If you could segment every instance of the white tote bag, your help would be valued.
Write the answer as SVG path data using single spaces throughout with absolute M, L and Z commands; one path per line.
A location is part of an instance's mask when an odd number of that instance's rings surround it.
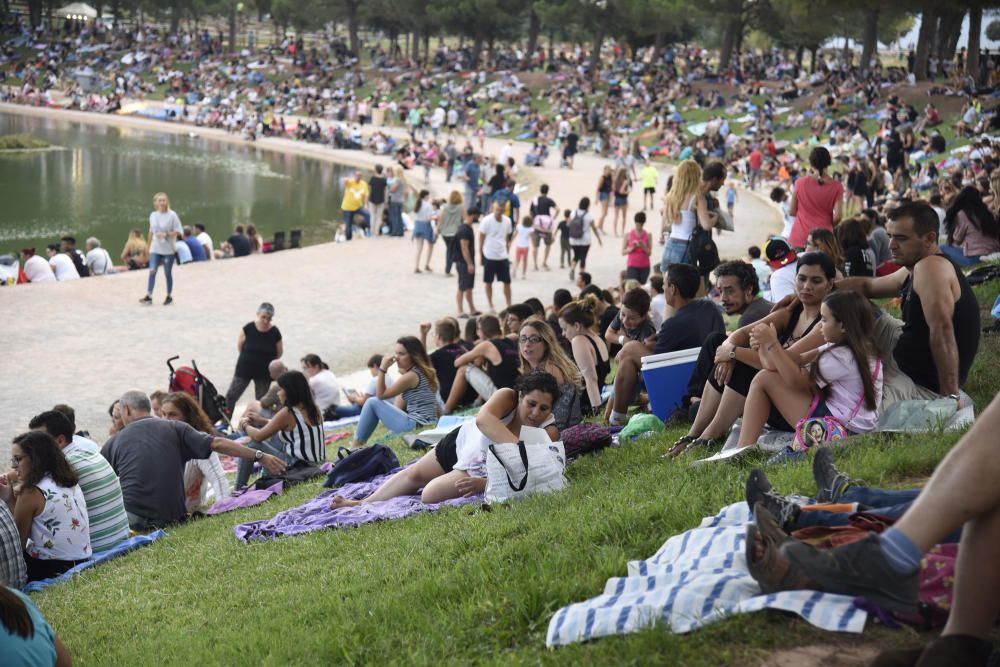
M 487 484 L 485 496 L 488 502 L 508 502 L 513 499 L 521 498 L 533 493 L 544 493 L 561 490 L 567 486 L 565 475 L 565 454 L 562 442 L 526 445 L 523 441 L 518 443 L 490 444 L 487 456 Z

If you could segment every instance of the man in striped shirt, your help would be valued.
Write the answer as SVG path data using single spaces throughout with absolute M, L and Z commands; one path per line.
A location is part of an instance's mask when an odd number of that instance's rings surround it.
M 79 478 L 79 483 L 85 499 L 89 521 L 92 550 L 95 554 L 112 548 L 129 537 L 129 525 L 124 505 L 122 491 L 117 475 L 101 454 L 97 445 L 88 439 L 74 434 L 75 425 L 64 412 L 52 410 L 39 414 L 30 421 L 29 428 L 46 432 L 56 441 Z

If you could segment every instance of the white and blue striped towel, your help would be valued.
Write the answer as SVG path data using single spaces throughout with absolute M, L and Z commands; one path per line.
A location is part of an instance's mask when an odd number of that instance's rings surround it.
M 718 515 L 704 519 L 699 527 L 671 538 L 648 560 L 629 562 L 627 576 L 608 580 L 603 595 L 565 607 L 556 612 L 549 624 L 546 643 L 550 647 L 588 640 L 609 635 L 630 633 L 661 623 L 676 633 L 685 633 L 733 614 L 756 611 L 767 608 L 793 612 L 825 631 L 862 632 L 868 615 L 854 606 L 852 597 L 809 591 L 791 591 L 764 595 L 748 570 L 745 557 L 746 524 L 752 519 L 747 506 L 742 502 L 723 508 Z

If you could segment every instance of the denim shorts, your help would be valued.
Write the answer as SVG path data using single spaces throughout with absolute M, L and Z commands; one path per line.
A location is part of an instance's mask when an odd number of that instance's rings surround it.
M 433 244 L 436 240 L 433 228 L 430 222 L 417 220 L 415 223 L 412 238 L 415 239 L 422 238 Z
M 608 202 L 610 198 L 610 193 L 606 192 L 599 192 L 598 195 L 598 201 L 603 202 Z
M 660 265 L 662 270 L 665 274 L 671 264 L 681 263 L 685 263 L 687 259 L 689 242 L 673 238 L 669 238 L 663 252 Z

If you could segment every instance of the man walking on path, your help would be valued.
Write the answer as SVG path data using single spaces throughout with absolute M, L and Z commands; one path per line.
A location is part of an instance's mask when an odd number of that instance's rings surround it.
M 495 314 L 492 284 L 496 279 L 503 284 L 506 307 L 509 308 L 511 304 L 511 284 L 509 253 L 513 229 L 511 220 L 503 214 L 502 204 L 496 201 L 492 204 L 492 212 L 480 222 L 479 243 L 483 260 L 485 290 L 490 314 Z
M 170 209 L 168 197 L 165 193 L 159 192 L 154 197 L 154 204 L 156 208 L 150 215 L 149 242 L 149 274 L 147 292 L 146 296 L 139 301 L 143 304 L 151 305 L 158 267 L 162 264 L 164 268 L 167 290 L 167 294 L 164 305 L 173 303 L 172 294 L 173 281 L 172 274 L 172 268 L 176 254 L 175 243 L 177 239 L 181 237 L 183 230 L 179 218 L 175 212 Z

